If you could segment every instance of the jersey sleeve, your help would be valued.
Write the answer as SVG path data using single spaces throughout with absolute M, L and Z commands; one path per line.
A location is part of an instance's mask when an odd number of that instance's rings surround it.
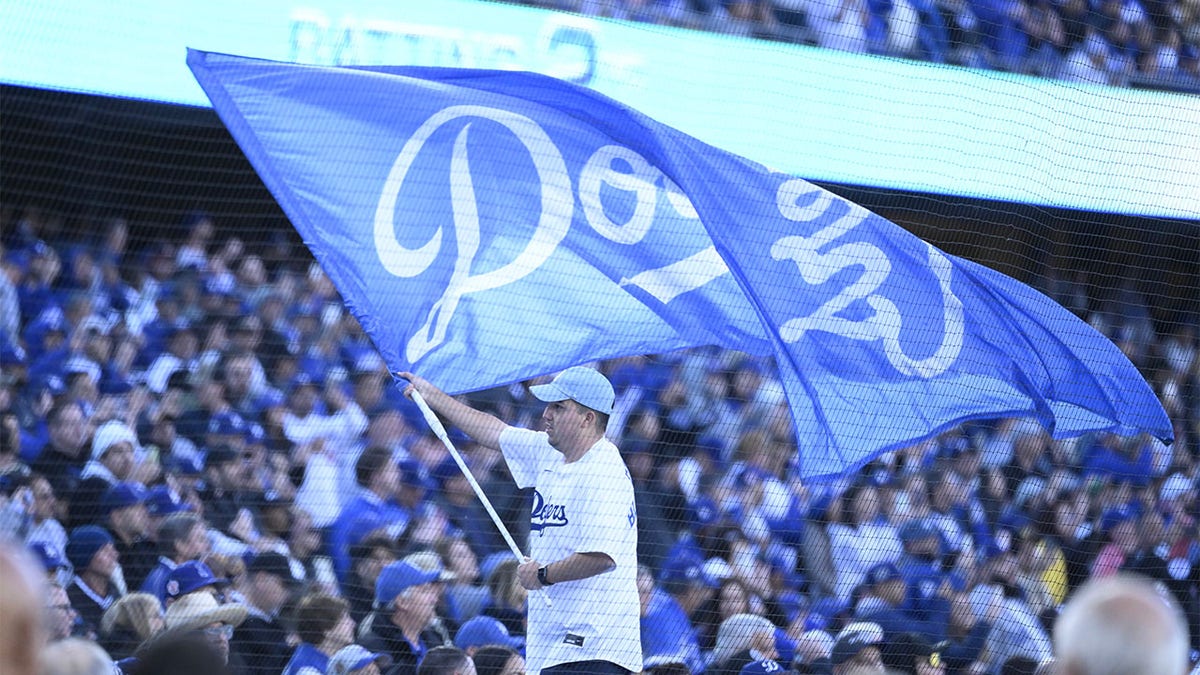
M 576 552 L 583 553 L 604 552 L 617 562 L 621 560 L 620 554 L 629 538 L 636 537 L 637 518 L 631 479 L 623 463 L 606 466 L 604 471 L 595 477 L 596 485 L 604 487 L 585 491 L 582 506 L 577 515 L 579 527 L 576 531 L 577 536 L 574 546 Z
M 535 486 L 538 473 L 561 456 L 550 446 L 545 433 L 511 426 L 500 433 L 500 448 L 510 472 L 519 488 L 527 488 Z

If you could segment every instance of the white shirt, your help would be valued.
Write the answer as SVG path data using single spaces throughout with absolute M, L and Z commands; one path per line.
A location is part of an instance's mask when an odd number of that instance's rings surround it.
M 840 524 L 832 524 L 827 527 L 837 579 L 836 595 L 847 602 L 856 587 L 864 581 L 866 572 L 876 565 L 883 563 L 895 563 L 904 551 L 895 527 L 885 523 L 865 523 L 855 528 Z
M 516 483 L 522 488 L 535 487 L 534 507 L 531 515 L 530 556 L 545 566 L 576 553 L 604 552 L 617 564 L 614 570 L 585 579 L 555 584 L 544 589 L 553 603 L 549 608 L 536 593 L 529 596 L 526 658 L 529 673 L 564 663 L 594 660 L 609 661 L 636 673 L 642 669 L 640 634 L 640 605 L 636 583 L 637 522 L 632 481 L 615 445 L 606 439 L 599 440 L 576 462 L 566 464 L 562 455 L 549 444 L 545 433 L 510 427 L 500 435 L 500 446 Z

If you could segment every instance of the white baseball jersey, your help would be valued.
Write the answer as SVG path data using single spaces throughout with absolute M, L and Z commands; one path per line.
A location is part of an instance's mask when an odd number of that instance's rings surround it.
M 636 583 L 637 520 L 632 481 L 615 444 L 602 438 L 579 460 L 570 464 L 549 444 L 546 433 L 510 427 L 500 435 L 500 444 L 508 466 L 519 487 L 535 487 L 530 533 L 530 556 L 545 566 L 576 553 L 604 552 L 616 562 L 616 569 L 587 579 L 558 583 L 544 589 L 553 603 L 549 608 L 535 592 L 529 595 L 526 655 L 529 673 L 563 663 L 594 660 L 610 661 L 636 673 L 642 669 L 640 634 L 640 606 Z

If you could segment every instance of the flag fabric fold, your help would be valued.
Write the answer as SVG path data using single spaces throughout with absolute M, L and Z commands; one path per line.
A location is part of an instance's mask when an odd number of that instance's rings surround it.
M 885 451 L 905 447 L 972 418 L 1030 415 L 1060 437 L 1101 429 L 1126 434 L 1147 432 L 1170 443 L 1171 425 L 1149 385 L 1111 342 L 1042 294 L 1000 273 L 940 251 L 876 214 L 796 177 L 784 175 L 705 144 L 587 89 L 531 73 L 400 67 L 339 68 L 297 65 L 190 50 L 188 63 L 217 112 L 392 369 L 416 371 L 452 393 L 490 388 L 603 358 L 712 344 L 773 357 L 796 424 L 800 472 L 807 479 L 841 475 Z

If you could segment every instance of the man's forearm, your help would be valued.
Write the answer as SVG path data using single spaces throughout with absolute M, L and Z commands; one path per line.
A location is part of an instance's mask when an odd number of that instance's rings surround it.
M 497 417 L 475 409 L 459 401 L 433 385 L 418 377 L 409 377 L 411 387 L 420 393 L 431 409 L 442 417 L 450 425 L 459 428 L 479 444 L 494 449 L 499 449 L 499 436 L 509 426 Z
M 547 563 L 531 561 L 524 563 L 518 568 L 518 576 L 523 587 L 532 590 L 543 586 L 536 574 L 539 567 L 546 567 L 545 578 L 551 585 L 584 579 L 608 572 L 617 567 L 611 557 L 604 553 L 592 552 L 590 553 L 574 553 L 561 560 Z

